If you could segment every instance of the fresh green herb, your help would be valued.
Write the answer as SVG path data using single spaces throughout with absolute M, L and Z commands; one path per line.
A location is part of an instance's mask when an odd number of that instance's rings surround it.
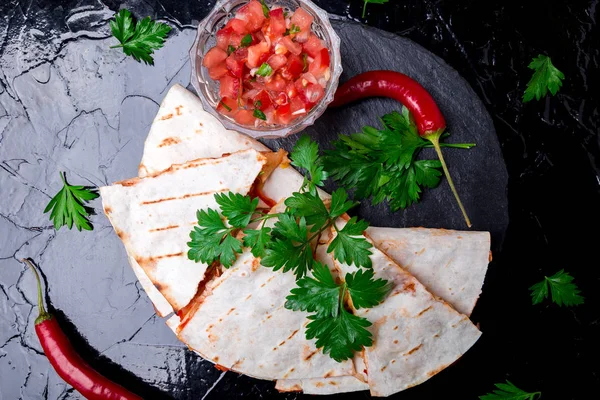
M 293 157 L 292 165 L 307 171 L 308 175 L 305 173 L 303 185 L 302 185 L 301 190 L 307 188 L 311 190 L 318 186 L 322 186 L 327 178 L 327 175 L 322 164 L 322 160 L 319 156 L 319 149 L 317 143 L 310 140 L 309 136 L 303 135 L 297 142 L 293 150 Z
M 171 27 L 163 23 L 158 23 L 147 17 L 136 23 L 132 19 L 130 11 L 123 9 L 115 15 L 115 19 L 110 21 L 110 25 L 113 36 L 121 43 L 110 48 L 122 47 L 125 54 L 132 57 L 136 60 L 152 65 L 154 62 L 152 55 L 154 51 L 163 47 L 166 35 L 171 31 Z
M 220 105 L 226 109 L 227 111 L 231 112 L 232 110 L 232 108 L 230 107 L 221 100 L 220 103 Z
M 389 2 L 389 0 L 364 0 L 364 4 L 363 9 L 362 18 L 365 18 L 366 14 L 366 10 L 367 4 L 371 3 L 374 4 L 385 4 Z
M 255 108 L 253 114 L 254 117 L 262 120 L 266 120 L 266 116 L 263 111 L 262 112 L 259 108 Z
M 568 306 L 584 304 L 584 298 L 579 294 L 581 293 L 577 286 L 573 282 L 574 278 L 562 269 L 549 278 L 545 276 L 543 280 L 530 287 L 532 300 L 533 305 L 539 304 L 551 294 L 552 301 L 560 306 L 564 305 Z
M 479 396 L 479 400 L 535 400 L 541 396 L 541 392 L 535 392 L 529 393 L 522 390 L 518 388 L 507 379 L 506 383 L 499 383 L 495 384 L 496 390 L 483 396 Z
M 270 10 L 265 1 L 266 0 L 260 0 L 262 7 L 263 13 L 265 17 L 265 18 L 269 18 L 269 14 Z
M 267 63 L 265 61 L 259 68 L 256 73 L 256 75 L 259 75 L 264 77 L 269 76 L 273 73 L 272 67 Z
M 227 49 L 227 54 L 230 55 L 234 52 L 236 51 L 236 49 L 233 45 L 229 45 Z
M 308 62 L 308 55 L 305 53 L 302 54 L 303 68 L 303 72 L 307 72 L 308 70 L 309 65 Z
M 353 216 L 341 229 L 336 224 L 337 220 L 358 203 L 349 200 L 345 190 L 341 188 L 332 193 L 329 208 L 320 197 L 317 188 L 322 185 L 327 176 L 320 158 L 318 145 L 305 136 L 300 139 L 290 155 L 293 165 L 307 170 L 308 174 L 300 190 L 285 200 L 285 212 L 271 214 L 258 208 L 258 200 L 239 194 L 216 194 L 215 199 L 221 210 L 199 210 L 197 214 L 198 224 L 190 234 L 188 258 L 208 264 L 218 261 L 226 268 L 231 266 L 244 246 L 250 249 L 253 255 L 261 258 L 261 264 L 276 271 L 294 272 L 299 286 L 293 290 L 286 304 L 287 309 L 308 311 L 315 314 L 308 317 L 306 336 L 309 340 L 316 338 L 316 345 L 337 361 L 352 358 L 353 352 L 372 345 L 371 333 L 365 328 L 371 325 L 370 321 L 347 312 L 344 301 L 347 293 L 355 308 L 373 307 L 381 302 L 389 292 L 391 284 L 382 279 L 375 280 L 370 257 L 372 244 L 362 235 L 369 225 Z M 327 249 L 337 261 L 365 268 L 346 275 L 344 284 L 336 284 L 328 269 L 314 259 L 314 246 L 318 246 L 320 237 L 325 231 L 335 229 L 336 235 Z M 249 225 L 264 221 L 271 218 L 278 218 L 272 228 L 262 225 L 259 229 L 249 229 Z
M 292 24 L 289 31 L 290 34 L 296 34 L 300 32 L 301 32 L 301 28 L 298 26 L 294 24 Z
M 423 188 L 434 188 L 439 184 L 442 174 L 440 160 L 416 160 L 421 149 L 432 147 L 431 143 L 421 137 L 408 110 L 404 107 L 401 113 L 395 112 L 382 116 L 383 129 L 379 130 L 371 127 L 364 127 L 362 132 L 348 136 L 341 135 L 334 143 L 334 149 L 325 152 L 324 166 L 334 180 L 343 186 L 356 189 L 354 194 L 356 198 L 372 198 L 373 205 L 387 200 L 392 210 L 403 209 L 419 201 Z M 446 144 L 441 143 L 441 147 L 471 148 L 475 144 Z
M 307 317 L 311 321 L 307 326 L 306 337 L 310 340 L 316 338 L 316 348 L 323 348 L 323 352 L 339 362 L 353 357 L 353 352 L 372 345 L 372 335 L 366 328 L 372 324 L 365 318 L 354 315 L 347 311 L 344 305 L 346 294 L 350 296 L 353 306 L 357 309 L 376 306 L 383 301 L 391 289 L 392 284 L 382 279 L 375 280 L 372 270 L 359 270 L 353 274 L 346 274 L 344 283 L 337 284 L 334 279 L 328 267 L 316 262 L 313 268 L 313 277 L 305 277 L 297 281 L 297 288 L 292 289 L 285 304 L 285 308 L 296 311 L 302 310 L 313 314 Z
M 287 18 L 289 14 L 289 12 L 288 11 L 284 11 L 283 16 L 284 14 L 284 18 Z
M 259 100 L 258 100 L 254 103 L 254 107 L 257 108 L 261 108 L 262 106 L 262 102 Z
M 240 47 L 247 47 L 251 45 L 253 41 L 253 38 L 251 34 L 246 34 L 242 39 L 240 45 Z
M 552 63 L 550 57 L 540 54 L 537 58 L 533 58 L 528 68 L 535 71 L 531 79 L 527 84 L 527 87 L 523 96 L 523 102 L 529 102 L 534 98 L 538 100 L 547 95 L 549 90 L 552 95 L 556 94 L 562 85 L 562 81 L 565 77 L 563 73 L 556 68 Z
M 71 230 L 74 223 L 77 230 L 92 230 L 93 228 L 87 217 L 92 213 L 84 204 L 98 197 L 99 196 L 95 188 L 89 188 L 82 186 L 72 186 L 67 183 L 65 174 L 63 171 L 60 175 L 63 182 L 63 187 L 50 201 L 44 211 L 44 213 L 51 211 L 50 218 L 53 222 L 55 229 L 59 230 L 61 227 L 66 225 Z

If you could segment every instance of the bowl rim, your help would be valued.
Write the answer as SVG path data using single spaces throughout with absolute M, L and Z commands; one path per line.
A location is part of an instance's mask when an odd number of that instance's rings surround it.
M 282 138 L 299 132 L 311 125 L 326 111 L 327 107 L 333 100 L 343 69 L 341 62 L 341 40 L 331 24 L 329 14 L 310 0 L 296 0 L 301 6 L 306 5 L 319 17 L 323 29 L 328 32 L 332 46 L 329 50 L 332 56 L 331 76 L 323 98 L 305 115 L 288 125 L 269 128 L 257 128 L 241 125 L 219 113 L 202 93 L 197 71 L 199 60 L 197 51 L 202 34 L 206 32 L 206 27 L 216 13 L 223 9 L 229 12 L 231 8 L 226 7 L 228 3 L 240 0 L 218 0 L 211 10 L 198 24 L 194 41 L 188 53 L 191 65 L 191 73 L 190 82 L 203 105 L 203 109 L 215 117 L 228 129 L 243 133 L 254 138 Z M 265 0 L 270 3 L 278 0 Z

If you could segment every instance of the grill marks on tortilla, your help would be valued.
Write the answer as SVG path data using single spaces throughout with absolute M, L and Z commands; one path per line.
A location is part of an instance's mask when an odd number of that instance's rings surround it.
M 208 192 L 201 192 L 197 193 L 187 194 L 177 197 L 172 197 L 157 199 L 156 200 L 144 201 L 140 203 L 141 206 L 150 205 L 170 201 L 187 199 L 193 197 L 207 196 L 213 194 L 218 193 L 229 192 L 231 189 L 225 188 L 214 191 Z
M 169 226 L 158 228 L 150 229 L 149 232 L 158 232 L 173 229 L 179 228 L 181 226 L 179 225 L 169 225 Z
M 181 143 L 181 139 L 176 137 L 170 137 L 163 139 L 161 143 L 160 142 L 159 147 L 171 146 L 176 144 Z

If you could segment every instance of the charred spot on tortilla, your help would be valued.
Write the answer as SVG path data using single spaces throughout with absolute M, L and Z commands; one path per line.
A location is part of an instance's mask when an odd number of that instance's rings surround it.
M 180 106 L 175 107 L 176 111 L 176 115 L 182 115 L 181 110 L 183 107 L 183 105 L 178 105 Z
M 163 227 L 151 229 L 150 228 L 149 232 L 157 232 L 174 229 L 179 228 L 179 225 L 168 225 L 170 226 Z
M 440 372 L 449 366 L 450 365 L 442 365 L 442 366 L 435 369 L 426 373 L 430 377 L 432 377 Z
M 430 306 L 424 309 L 416 315 L 417 318 L 424 314 L 426 312 L 432 309 L 433 306 Z
M 419 344 L 419 345 L 410 350 L 406 353 L 403 355 L 405 356 L 413 354 L 415 352 L 420 349 L 423 345 L 424 344 Z
M 181 139 L 176 137 L 169 137 L 162 140 L 158 147 L 162 147 L 169 146 L 177 144 L 181 142 Z
M 104 211 L 106 214 L 110 214 L 112 212 L 112 208 L 110 206 L 106 206 L 104 207 Z
M 167 114 L 161 117 L 160 120 L 167 120 L 172 118 L 173 117 L 173 113 L 168 113 L 170 114 Z
M 399 342 L 396 338 L 393 342 L 394 344 L 398 344 Z

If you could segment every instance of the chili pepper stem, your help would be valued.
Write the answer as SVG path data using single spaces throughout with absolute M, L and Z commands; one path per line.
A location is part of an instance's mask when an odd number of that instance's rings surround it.
M 422 137 L 428 140 L 432 143 L 440 161 L 442 165 L 443 170 L 448 180 L 451 189 L 458 203 L 460 209 L 463 215 L 467 225 L 470 228 L 472 225 L 456 189 L 446 164 L 442 153 L 440 144 L 439 140 L 443 130 L 436 130 L 438 131 L 428 132 L 424 135 Z
M 41 281 L 37 270 L 31 261 L 25 258 L 20 261 L 25 262 L 33 271 L 37 282 L 38 294 L 38 304 L 39 314 L 35 321 L 36 325 L 52 318 L 52 315 L 46 312 L 43 301 L 43 297 Z

